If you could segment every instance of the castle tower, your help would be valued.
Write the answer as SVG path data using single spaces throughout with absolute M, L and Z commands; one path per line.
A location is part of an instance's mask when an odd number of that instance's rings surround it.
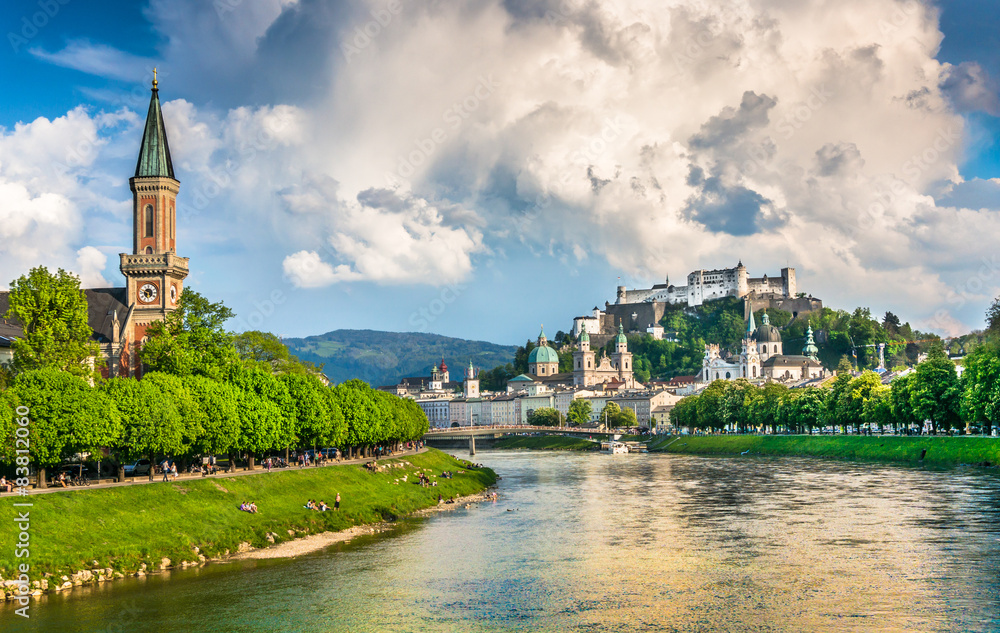
M 472 363 L 470 359 L 469 365 L 466 371 L 466 375 L 464 383 L 464 397 L 467 399 L 480 397 L 479 390 L 479 381 Z
M 590 386 L 596 383 L 594 375 L 595 364 L 594 355 L 590 348 L 590 341 L 588 332 L 582 329 L 578 342 L 578 349 L 573 352 L 574 364 L 574 385 L 581 386 Z
M 176 308 L 188 270 L 189 259 L 176 256 L 176 199 L 179 189 L 179 182 L 174 175 L 158 94 L 158 84 L 154 73 L 151 98 L 134 176 L 128 181 L 133 195 L 133 253 L 120 253 L 120 270 L 126 278 L 127 303 L 133 307 L 134 341 L 141 341 L 149 324 L 162 319 Z
M 793 298 L 797 295 L 797 286 L 795 268 L 789 268 L 787 267 L 780 270 L 783 283 L 783 291 L 785 296 Z
M 736 268 L 737 284 L 737 297 L 745 297 L 749 292 L 749 276 L 746 268 L 740 259 Z

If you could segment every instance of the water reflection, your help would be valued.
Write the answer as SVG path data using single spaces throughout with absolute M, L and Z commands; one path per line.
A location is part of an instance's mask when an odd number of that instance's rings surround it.
M 403 523 L 391 533 L 359 539 L 295 561 L 265 561 L 216 566 L 98 588 L 93 597 L 58 596 L 35 603 L 30 627 L 0 611 L 4 631 L 121 631 L 141 629 L 192 631 L 208 628 L 240 631 L 608 631 L 1000 631 L 1000 477 L 979 471 L 937 471 L 811 460 L 751 458 L 702 458 L 661 455 L 610 456 L 530 453 L 484 453 L 478 458 L 504 475 L 499 503 Z

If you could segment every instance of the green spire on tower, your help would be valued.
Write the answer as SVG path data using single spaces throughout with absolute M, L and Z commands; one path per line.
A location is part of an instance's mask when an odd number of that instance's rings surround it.
M 152 92 L 135 173 L 135 177 L 167 177 L 175 179 L 158 95 L 158 84 L 155 68 L 151 92 Z
M 805 346 L 803 349 L 803 355 L 814 360 L 818 360 L 818 348 L 815 343 L 812 329 L 809 325 L 807 332 L 807 341 Z
M 755 332 L 757 328 L 756 325 L 754 315 L 752 308 L 749 311 L 749 317 L 747 323 L 747 331 L 746 329 L 747 338 L 750 338 Z M 765 317 L 766 319 L 766 312 Z

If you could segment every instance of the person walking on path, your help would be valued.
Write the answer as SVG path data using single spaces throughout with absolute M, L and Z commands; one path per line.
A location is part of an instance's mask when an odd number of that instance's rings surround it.
M 341 499 L 341 496 L 339 492 L 336 495 L 334 509 L 335 511 L 339 511 Z
M 266 462 L 266 468 L 268 473 L 270 473 L 272 468 L 272 460 L 269 456 Z
M 163 477 L 162 481 L 167 482 L 169 481 L 169 462 L 165 459 L 161 465 L 161 469 L 163 473 Z

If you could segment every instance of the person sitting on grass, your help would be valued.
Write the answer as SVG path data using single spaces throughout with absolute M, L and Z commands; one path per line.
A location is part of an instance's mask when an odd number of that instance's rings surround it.
M 258 511 L 256 504 L 253 502 L 251 502 L 248 507 L 248 511 L 251 513 L 257 513 Z
M 319 506 L 317 509 L 322 512 L 328 511 L 329 507 L 325 504 L 324 500 L 319 502 Z
M 307 509 L 313 510 L 316 509 L 314 501 L 310 499 L 304 507 Z
M 241 511 L 248 511 L 248 505 L 245 501 L 241 503 L 240 508 Z

